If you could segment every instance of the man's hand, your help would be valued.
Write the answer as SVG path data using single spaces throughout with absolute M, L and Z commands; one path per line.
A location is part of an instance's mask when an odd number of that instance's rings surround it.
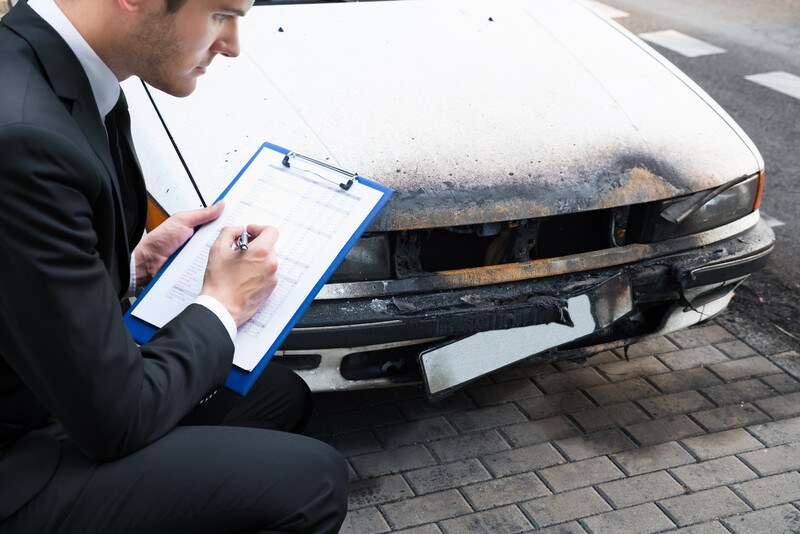
M 224 227 L 213 244 L 210 251 L 201 294 L 213 297 L 225 306 L 238 326 L 247 321 L 263 304 L 277 285 L 277 255 L 275 247 L 279 232 L 273 227 L 252 224 L 247 226 L 247 230 L 251 237 L 246 251 L 241 251 L 237 248 L 232 249 L 231 245 L 242 235 L 244 227 Z
M 210 207 L 177 213 L 167 219 L 153 231 L 145 235 L 136 247 L 134 251 L 136 270 L 136 287 L 143 287 L 150 281 L 173 253 L 179 248 L 193 235 L 195 228 L 218 218 L 223 212 L 224 204 L 220 202 Z

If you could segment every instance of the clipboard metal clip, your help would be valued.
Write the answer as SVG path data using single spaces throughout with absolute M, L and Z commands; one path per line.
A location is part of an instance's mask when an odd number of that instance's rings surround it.
M 345 190 L 350 190 L 354 180 L 359 175 L 344 170 L 329 164 L 295 152 L 289 151 L 284 157 L 282 161 L 283 166 L 287 168 L 292 168 L 291 160 L 296 159 L 301 159 L 305 161 L 342 175 L 346 176 L 347 180 L 343 182 L 332 179 L 325 175 L 306 168 L 295 167 L 294 169 L 311 173 L 323 179 L 332 183 L 338 183 L 339 187 Z

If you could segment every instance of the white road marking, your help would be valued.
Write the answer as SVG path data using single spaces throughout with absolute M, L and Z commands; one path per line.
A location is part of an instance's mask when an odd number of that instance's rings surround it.
M 621 18 L 631 16 L 626 12 L 594 0 L 581 0 L 584 5 L 599 15 L 609 18 Z
M 774 218 L 768 215 L 761 211 L 760 216 L 768 226 L 772 227 L 776 227 L 785 225 L 785 223 Z
M 790 96 L 800 99 L 800 76 L 795 75 L 784 71 L 774 71 L 765 73 L 750 75 L 744 77 L 748 80 Z
M 645 40 L 661 46 L 688 57 L 695 57 L 723 53 L 727 51 L 725 50 L 695 38 L 674 30 L 664 30 L 662 31 L 650 32 L 639 34 L 639 37 Z

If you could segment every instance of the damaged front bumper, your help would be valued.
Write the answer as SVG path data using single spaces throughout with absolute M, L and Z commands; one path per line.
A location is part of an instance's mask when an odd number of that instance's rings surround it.
M 482 375 L 517 362 L 541 363 L 561 359 L 577 359 L 704 321 L 726 308 L 736 286 L 753 272 L 764 266 L 774 244 L 774 234 L 756 213 L 735 222 L 708 232 L 648 245 L 633 245 L 568 257 L 432 274 L 404 280 L 328 285 L 316 299 L 276 355 L 276 359 L 296 369 L 314 391 L 368 388 L 423 380 L 431 397 L 440 396 Z

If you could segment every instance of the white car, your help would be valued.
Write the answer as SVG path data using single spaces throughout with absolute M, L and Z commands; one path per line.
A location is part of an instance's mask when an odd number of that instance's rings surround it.
M 724 310 L 739 283 L 765 264 L 774 244 L 774 234 L 758 217 L 765 163 L 749 138 L 701 88 L 633 34 L 581 4 L 568 0 L 408 0 L 255 6 L 241 24 L 241 57 L 217 60 L 191 97 L 177 100 L 129 79 L 124 85 L 132 111 L 135 141 L 151 195 L 168 213 L 212 202 L 264 140 L 334 163 L 395 189 L 396 193 L 325 286 L 284 343 L 276 358 L 298 370 L 315 391 L 375 387 L 421 380 L 432 397 L 439 397 L 482 375 L 513 364 L 577 359 L 701 322 Z

